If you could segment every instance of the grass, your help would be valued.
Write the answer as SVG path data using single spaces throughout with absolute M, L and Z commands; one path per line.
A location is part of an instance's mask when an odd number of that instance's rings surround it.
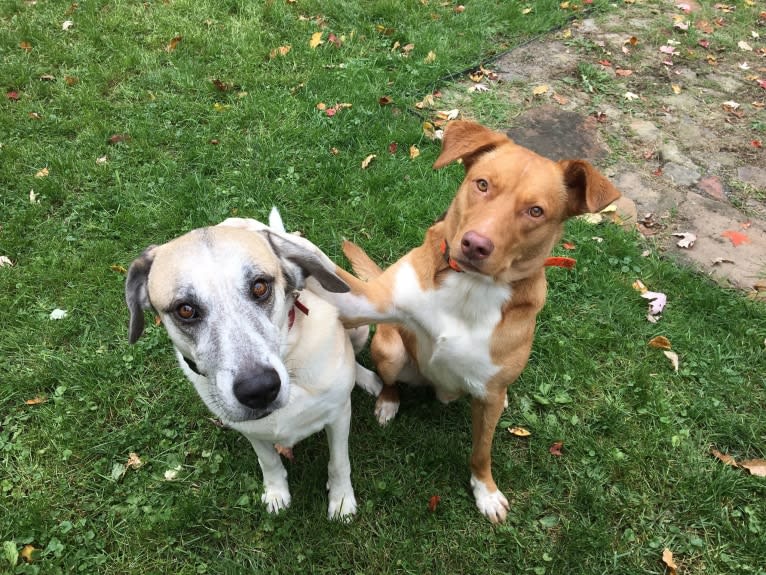
M 577 245 L 578 268 L 550 271 L 550 299 L 540 318 L 532 360 L 512 391 L 501 427 L 524 425 L 533 435 L 521 441 L 499 428 L 494 449 L 495 477 L 513 504 L 507 524 L 492 528 L 476 511 L 468 487 L 469 417 L 466 399 L 441 407 L 426 390 L 406 389 L 398 420 L 383 430 L 372 420 L 373 399 L 355 391 L 351 454 L 360 515 L 348 526 L 326 521 L 326 443 L 320 435 L 301 442 L 289 470 L 294 503 L 288 512 L 270 517 L 260 505 L 260 472 L 249 444 L 236 433 L 218 429 L 176 366 L 164 331 L 152 326 L 135 347 L 128 346 L 121 270 L 145 247 L 234 214 L 264 218 L 273 203 L 280 207 L 288 226 L 302 230 L 340 262 L 340 237 L 356 239 L 380 262 L 389 263 L 421 240 L 423 230 L 446 206 L 462 173 L 459 166 L 431 171 L 439 146 L 423 137 L 420 118 L 407 111 L 447 77 L 570 17 L 556 2 L 539 2 L 526 18 L 522 2 L 484 0 L 468 3 L 462 14 L 439 2 L 266 2 L 212 1 L 47 3 L 10 0 L 2 4 L 0 35 L 3 94 L 0 118 L 0 252 L 16 264 L 0 268 L 0 543 L 0 572 L 15 573 L 497 573 L 663 573 L 661 550 L 671 548 L 684 573 L 765 573 L 766 482 L 711 458 L 710 445 L 741 459 L 766 456 L 765 308 L 655 256 L 642 259 L 643 240 L 612 228 L 572 222 L 565 238 Z M 658 325 L 644 321 L 646 302 L 630 287 L 635 278 L 668 295 L 669 307 Z M 668 336 L 682 360 L 678 374 L 646 340 L 658 334 Z M 319 104 L 352 103 L 332 117 L 315 108 Z M 139 470 L 124 469 L 132 451 L 145 462 Z M 501 118 L 497 102 L 485 98 L 488 118 Z M 319 30 L 325 43 L 312 50 L 308 39 Z M 27 544 L 36 549 L 28 563 L 17 556 Z M 554 441 L 564 441 L 563 457 L 547 451 Z M 55 307 L 68 310 L 64 320 L 48 319 Z M 287 55 L 269 59 L 270 50 L 289 45 Z M 378 156 L 366 171 L 359 166 L 368 153 Z M 414 143 L 422 155 L 411 161 L 406 150 Z M 176 481 L 165 481 L 164 473 L 180 466 Z M 442 497 L 434 513 L 427 509 L 432 495 Z M 378 104 L 388 94 L 395 104 Z M 406 58 L 402 46 L 415 45 Z

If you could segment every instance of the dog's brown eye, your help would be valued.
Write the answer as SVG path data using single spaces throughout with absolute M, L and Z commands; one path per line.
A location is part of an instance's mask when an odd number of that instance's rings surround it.
M 189 304 L 183 303 L 177 307 L 176 312 L 179 317 L 184 320 L 189 320 L 193 319 L 197 316 L 197 312 L 195 308 Z
M 258 300 L 262 300 L 266 298 L 270 295 L 271 289 L 270 284 L 264 280 L 257 280 L 252 284 L 251 291 L 253 297 Z
M 485 194 L 488 190 L 489 184 L 487 180 L 483 179 L 480 179 L 476 180 L 476 185 L 479 191 Z
M 539 218 L 543 216 L 544 212 L 544 210 L 539 206 L 532 206 L 528 211 L 529 215 L 534 218 Z

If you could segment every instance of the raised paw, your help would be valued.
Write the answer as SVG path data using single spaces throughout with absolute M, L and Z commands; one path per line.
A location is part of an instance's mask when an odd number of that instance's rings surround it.
M 481 513 L 489 519 L 494 524 L 501 523 L 505 521 L 508 511 L 510 507 L 507 499 L 501 491 L 495 488 L 492 492 L 488 489 L 485 483 L 472 476 L 471 479 L 471 484 L 477 507 Z
M 266 505 L 267 511 L 270 513 L 277 513 L 289 506 L 292 499 L 288 490 L 279 488 L 273 488 L 266 487 L 261 497 L 262 502 Z

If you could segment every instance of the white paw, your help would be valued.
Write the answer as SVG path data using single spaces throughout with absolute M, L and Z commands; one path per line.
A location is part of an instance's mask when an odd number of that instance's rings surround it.
M 355 381 L 358 386 L 371 395 L 377 397 L 380 393 L 383 386 L 383 382 L 378 376 L 378 375 L 357 363 L 356 366 Z
M 345 522 L 349 521 L 356 512 L 357 505 L 353 491 L 352 489 L 337 493 L 330 492 L 328 511 L 328 518 L 331 520 L 337 520 Z
M 348 335 L 349 335 L 355 354 L 360 352 L 366 344 L 369 336 L 369 325 L 365 325 L 347 330 Z
M 471 476 L 471 484 L 477 507 L 481 513 L 489 519 L 494 524 L 501 523 L 505 521 L 509 508 L 509 504 L 503 493 L 499 490 L 489 491 L 485 483 Z
M 270 513 L 277 513 L 290 506 L 291 498 L 289 491 L 285 489 L 270 487 L 272 488 L 266 487 L 261 497 L 262 502 L 266 505 L 267 511 Z
M 379 399 L 376 404 L 374 413 L 379 424 L 383 426 L 389 423 L 397 414 L 399 406 L 399 402 L 383 401 Z

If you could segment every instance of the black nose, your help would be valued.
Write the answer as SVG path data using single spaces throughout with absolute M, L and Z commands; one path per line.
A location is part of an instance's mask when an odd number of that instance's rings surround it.
M 494 244 L 490 239 L 474 231 L 466 232 L 461 241 L 461 248 L 464 255 L 470 260 L 479 260 L 487 258 L 491 254 L 494 249 Z
M 234 394 L 237 400 L 244 405 L 252 409 L 262 409 L 270 405 L 277 397 L 279 393 L 281 385 L 280 379 L 278 373 L 272 368 L 260 369 L 251 371 L 237 378 L 234 382 L 233 388 Z

